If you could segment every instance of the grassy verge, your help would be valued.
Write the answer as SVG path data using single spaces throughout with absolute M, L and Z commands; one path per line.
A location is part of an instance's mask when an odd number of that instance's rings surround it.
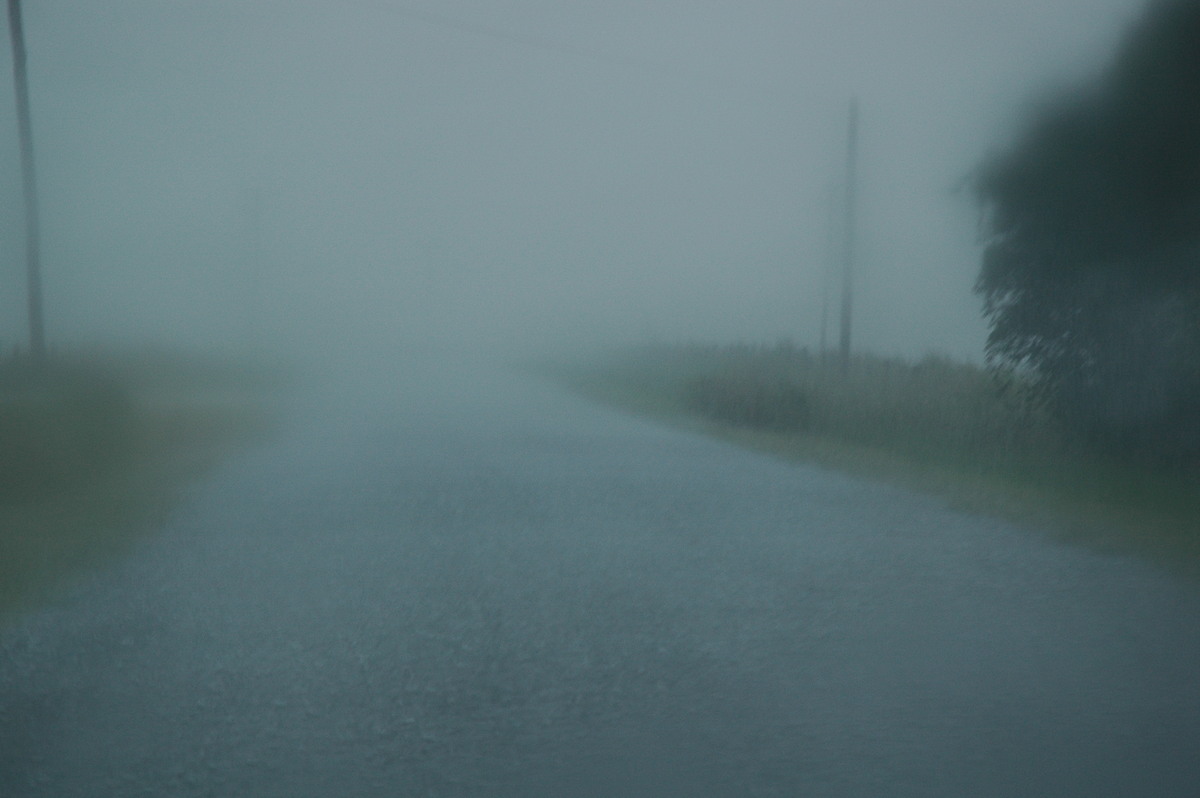
M 1069 438 L 1053 421 L 1011 387 L 1003 391 L 992 376 L 978 367 L 933 357 L 916 362 L 859 355 L 845 370 L 794 347 L 660 345 L 622 351 L 582 364 L 553 367 L 553 375 L 580 393 L 602 402 L 787 458 L 806 461 L 944 496 L 955 507 L 1008 518 L 1042 528 L 1069 541 L 1099 549 L 1148 556 L 1195 575 L 1200 573 L 1200 472 L 1157 469 L 1115 461 Z
M 119 358 L 57 358 L 40 368 L 18 359 L 0 362 L 0 620 L 47 596 L 64 578 L 112 559 L 154 528 L 183 487 L 215 463 L 230 447 L 266 435 L 270 427 L 268 404 L 270 381 L 252 370 L 202 361 L 143 356 Z

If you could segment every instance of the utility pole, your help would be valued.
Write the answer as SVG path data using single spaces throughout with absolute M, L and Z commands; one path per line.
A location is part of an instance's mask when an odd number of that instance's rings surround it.
M 840 360 L 843 373 L 848 369 L 850 359 L 854 253 L 856 202 L 856 179 L 858 136 L 858 103 L 856 98 L 850 102 L 848 126 L 845 200 L 844 258 L 842 272 L 842 292 L 840 338 Z
M 822 261 L 820 284 L 821 300 L 819 339 L 819 347 L 818 351 L 821 365 L 827 365 L 829 358 L 828 335 L 830 308 L 830 292 L 834 269 L 839 260 L 838 207 L 839 192 L 836 185 L 831 184 L 827 192 L 825 210 L 826 215 L 827 231 Z
M 26 55 L 21 18 L 20 0 L 8 0 L 9 27 L 12 44 L 13 66 L 23 184 L 27 273 L 27 289 L 30 355 L 36 362 L 45 358 L 45 342 L 41 280 L 39 218 L 33 152 L 33 145 L 26 71 Z
M 827 339 L 829 300 L 828 280 L 827 276 L 823 276 L 821 289 L 822 293 L 822 299 L 820 321 L 819 348 L 818 351 L 821 364 L 826 363 L 828 350 Z M 828 273 L 828 267 L 824 270 Z
M 825 209 L 827 230 L 825 244 L 821 282 L 820 347 L 822 365 L 828 365 L 836 359 L 835 350 L 829 345 L 834 303 L 834 293 L 841 274 L 844 258 L 844 228 L 845 192 L 842 179 L 830 182 L 825 199 Z

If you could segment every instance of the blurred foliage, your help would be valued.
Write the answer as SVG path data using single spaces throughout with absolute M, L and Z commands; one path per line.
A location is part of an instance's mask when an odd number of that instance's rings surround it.
M 1112 66 L 1090 85 L 1040 107 L 1015 147 L 986 161 L 976 174 L 975 190 L 983 209 L 984 257 L 977 285 L 991 327 L 986 351 L 991 365 L 1019 374 L 1073 432 L 1127 460 L 1185 467 L 1200 458 L 1200 4 L 1192 0 L 1159 0 L 1129 34 Z

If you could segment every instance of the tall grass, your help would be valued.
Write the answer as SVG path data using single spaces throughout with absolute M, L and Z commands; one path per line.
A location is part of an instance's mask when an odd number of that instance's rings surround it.
M 59 357 L 40 365 L 17 357 L 0 362 L 0 618 L 50 592 L 64 577 L 106 561 L 128 548 L 166 511 L 179 488 L 213 462 L 230 443 L 264 432 L 268 424 L 261 391 L 250 397 L 247 374 L 175 359 Z M 234 403 L 191 400 L 213 389 L 242 388 L 243 401 Z
M 744 445 L 941 493 L 962 507 L 1030 521 L 1098 546 L 1154 551 L 1179 563 L 1200 564 L 1200 474 L 1194 469 L 1164 469 L 1118 461 L 1068 434 L 1016 381 L 1002 382 L 982 367 L 933 356 L 914 361 L 859 354 L 846 367 L 801 348 L 784 344 L 769 346 L 658 345 L 626 350 L 557 374 L 581 392 L 621 407 L 701 429 Z
M 128 390 L 119 381 L 99 370 L 76 364 L 51 363 L 40 367 L 22 359 L 0 364 L 0 504 L 7 505 L 40 501 L 80 487 L 103 472 L 119 466 L 132 454 L 131 427 L 133 406 Z

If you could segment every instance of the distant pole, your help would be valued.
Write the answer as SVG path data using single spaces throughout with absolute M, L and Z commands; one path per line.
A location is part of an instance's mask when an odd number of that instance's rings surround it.
M 852 99 L 849 110 L 845 198 L 845 228 L 844 257 L 842 273 L 842 295 L 840 341 L 840 360 L 843 371 L 847 370 L 850 362 L 853 279 L 856 202 L 856 181 L 858 134 L 858 99 Z
M 839 210 L 839 192 L 837 186 L 831 184 L 826 198 L 827 232 L 824 255 L 822 261 L 820 288 L 821 292 L 821 304 L 819 346 L 820 361 L 823 366 L 828 363 L 830 355 L 828 343 L 831 283 L 835 270 L 840 261 Z
M 822 363 L 826 362 L 828 348 L 827 339 L 829 300 L 829 293 L 827 284 L 827 279 L 823 279 L 822 284 L 822 300 L 820 320 L 819 351 L 820 358 Z
M 39 219 L 33 152 L 33 144 L 26 71 L 26 55 L 21 18 L 20 0 L 8 0 L 8 11 L 13 60 L 13 65 L 23 183 L 27 273 L 27 287 L 30 353 L 35 360 L 43 360 L 45 355 L 45 341 L 41 281 Z

